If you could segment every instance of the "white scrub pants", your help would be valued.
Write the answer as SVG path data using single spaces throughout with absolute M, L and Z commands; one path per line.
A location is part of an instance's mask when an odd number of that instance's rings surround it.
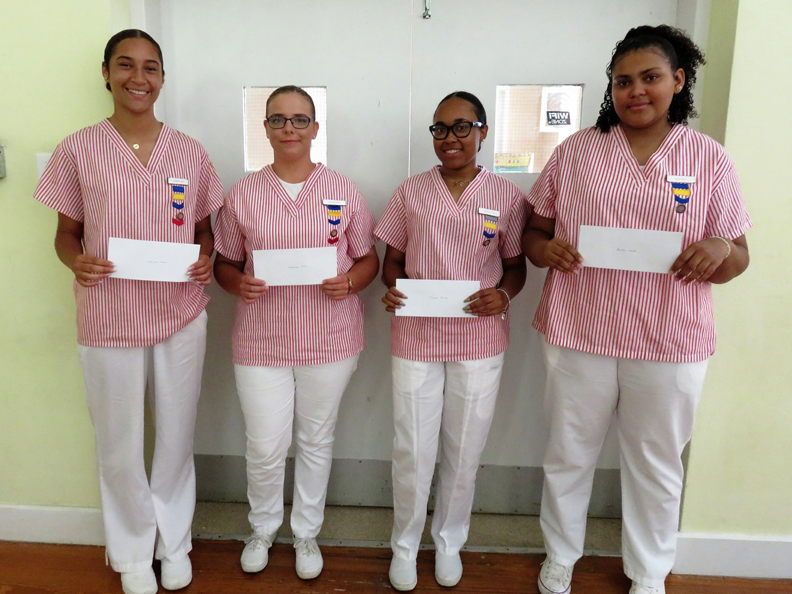
M 544 484 L 540 518 L 549 559 L 564 565 L 572 565 L 582 556 L 588 510 L 596 462 L 614 413 L 618 431 L 620 450 L 623 525 L 622 547 L 625 573 L 632 580 L 650 587 L 660 587 L 674 564 L 683 478 L 682 450 L 691 438 L 695 411 L 704 383 L 707 361 L 692 363 L 673 363 L 609 357 L 569 349 L 544 343 L 547 372 L 545 407 L 550 425 L 550 438 L 544 461 Z
M 502 353 L 494 357 L 480 360 L 445 362 L 421 362 L 392 357 L 395 436 L 394 440 L 392 474 L 394 505 L 394 521 L 391 544 L 394 556 L 409 560 L 416 560 L 427 513 L 427 504 L 438 451 L 438 441 L 441 447 L 438 488 L 431 532 L 437 551 L 448 555 L 457 553 L 465 543 L 468 536 L 477 470 L 491 424 L 498 392 L 504 357 Z
M 191 527 L 195 505 L 195 475 L 193 455 L 193 438 L 205 351 L 207 316 L 203 311 L 197 318 L 181 330 L 156 345 L 137 348 L 106 348 L 78 346 L 83 368 L 89 412 L 95 429 L 95 441 L 107 554 L 113 569 L 118 572 L 141 571 L 151 566 L 156 542 L 156 558 L 178 561 L 191 551 Z M 152 400 L 156 432 L 155 448 L 150 483 L 147 478 L 144 463 L 144 404 L 147 387 Z
M 248 497 L 251 508 L 248 518 L 254 533 L 267 537 L 275 536 L 283 521 L 284 510 L 283 493 L 286 457 L 292 440 L 293 424 L 296 447 L 293 503 L 291 518 L 292 533 L 298 538 L 316 538 L 322 527 L 328 482 L 331 469 L 334 432 L 341 398 L 357 365 L 358 355 L 340 361 L 324 364 L 287 367 L 272 367 L 235 365 L 236 384 L 246 424 Z

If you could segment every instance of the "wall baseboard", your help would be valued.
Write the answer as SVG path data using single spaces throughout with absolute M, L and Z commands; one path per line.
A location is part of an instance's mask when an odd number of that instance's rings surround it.
M 792 536 L 748 535 L 736 534 L 690 533 L 681 532 L 678 536 L 676 560 L 672 572 L 676 574 L 701 575 L 753 578 L 792 578 Z
M 523 467 L 488 465 L 480 465 L 477 474 L 473 511 L 480 513 L 539 515 L 542 495 L 543 472 L 541 467 Z M 328 486 L 327 505 L 374 507 L 392 507 L 391 462 L 378 460 L 334 459 Z M 247 502 L 246 462 L 244 456 L 211 455 L 199 454 L 195 456 L 198 501 Z M 589 516 L 603 518 L 621 518 L 620 470 L 597 468 L 595 474 Z M 286 462 L 284 494 L 286 503 L 292 503 L 294 458 L 289 457 Z M 429 509 L 434 509 L 435 480 L 433 480 L 428 503 Z
M 101 510 L 96 508 L 61 507 L 0 504 L 0 540 L 66 544 L 95 545 L 103 546 L 105 542 Z

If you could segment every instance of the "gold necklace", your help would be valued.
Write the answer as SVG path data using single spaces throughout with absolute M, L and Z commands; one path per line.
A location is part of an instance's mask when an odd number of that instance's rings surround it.
M 445 181 L 455 186 L 462 188 L 466 187 L 475 178 L 468 180 L 457 180 L 447 177 L 441 173 L 441 175 Z

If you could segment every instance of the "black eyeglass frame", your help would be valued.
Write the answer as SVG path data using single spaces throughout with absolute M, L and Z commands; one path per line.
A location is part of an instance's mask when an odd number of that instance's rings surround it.
M 285 128 L 287 122 L 291 122 L 293 128 L 302 130 L 303 129 L 307 129 L 314 120 L 308 116 L 301 115 L 295 116 L 291 118 L 285 118 L 282 116 L 275 115 L 264 119 L 264 123 L 265 121 L 271 129 L 281 129 Z M 282 118 L 284 121 L 283 125 L 279 127 L 273 126 L 269 120 L 273 117 Z M 308 123 L 304 127 L 300 127 L 295 125 L 294 118 L 308 118 Z
M 460 120 L 449 126 L 444 123 L 438 123 L 428 127 L 433 138 L 437 140 L 444 140 L 448 137 L 449 133 L 453 133 L 454 136 L 459 139 L 468 137 L 472 131 L 474 127 L 481 128 L 485 125 L 479 121 L 474 121 Z M 470 127 L 465 135 L 458 135 L 454 129 L 458 124 L 468 124 Z M 435 129 L 439 127 L 446 128 L 446 134 L 440 137 L 435 134 Z

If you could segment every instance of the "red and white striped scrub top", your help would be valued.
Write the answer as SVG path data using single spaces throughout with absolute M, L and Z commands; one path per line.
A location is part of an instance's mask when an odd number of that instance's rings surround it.
M 373 246 L 374 217 L 353 182 L 318 163 L 305 182 L 297 200 L 293 201 L 270 166 L 246 176 L 233 186 L 216 220 L 216 248 L 224 256 L 235 261 L 245 261 L 244 274 L 254 275 L 252 251 L 266 249 L 289 249 L 337 246 L 338 274 L 344 274 L 353 266 L 354 260 L 367 254 Z M 234 364 L 253 366 L 293 366 L 329 363 L 353 356 L 363 350 L 363 304 L 355 293 L 340 301 L 330 300 L 317 285 L 303 286 L 273 286 L 260 298 L 249 305 L 237 299 L 232 341 Z M 346 201 L 337 212 L 336 224 L 331 224 L 325 200 Z
M 683 232 L 683 250 L 693 243 L 715 235 L 734 240 L 751 227 L 735 168 L 722 146 L 707 136 L 681 125 L 675 125 L 641 171 L 622 129 L 617 125 L 604 134 L 592 127 L 576 133 L 558 147 L 527 197 L 538 215 L 556 220 L 555 236 L 577 246 L 580 225 Z M 607 356 L 670 362 L 695 362 L 707 359 L 715 350 L 715 334 L 711 283 L 681 285 L 670 273 L 665 274 L 584 267 L 578 276 L 549 270 L 533 325 L 551 344 Z M 693 176 L 683 213 L 679 211 L 670 176 Z
M 522 192 L 515 184 L 482 168 L 455 203 L 437 167 L 409 178 L 396 190 L 375 230 L 375 235 L 392 247 L 405 253 L 407 277 L 411 279 L 460 280 L 480 281 L 482 289 L 497 287 L 503 274 L 502 259 L 519 256 L 522 252 L 520 241 L 527 211 Z M 509 345 L 509 321 L 497 315 L 471 318 L 433 318 L 393 316 L 391 324 L 391 349 L 394 356 L 415 361 L 461 361 L 488 358 L 503 352 Z M 499 213 L 493 229 L 492 220 L 480 212 L 482 208 Z
M 204 148 L 195 140 L 164 124 L 147 166 L 143 166 L 108 119 L 69 135 L 55 150 L 36 189 L 34 198 L 72 219 L 84 223 L 84 246 L 87 254 L 106 259 L 108 242 L 110 237 L 194 244 L 195 224 L 222 206 L 223 193 L 222 185 Z M 159 343 L 187 325 L 203 311 L 209 299 L 202 286 L 192 281 L 180 283 L 108 278 L 89 289 L 74 281 L 77 310 L 78 344 L 93 347 L 142 347 Z

